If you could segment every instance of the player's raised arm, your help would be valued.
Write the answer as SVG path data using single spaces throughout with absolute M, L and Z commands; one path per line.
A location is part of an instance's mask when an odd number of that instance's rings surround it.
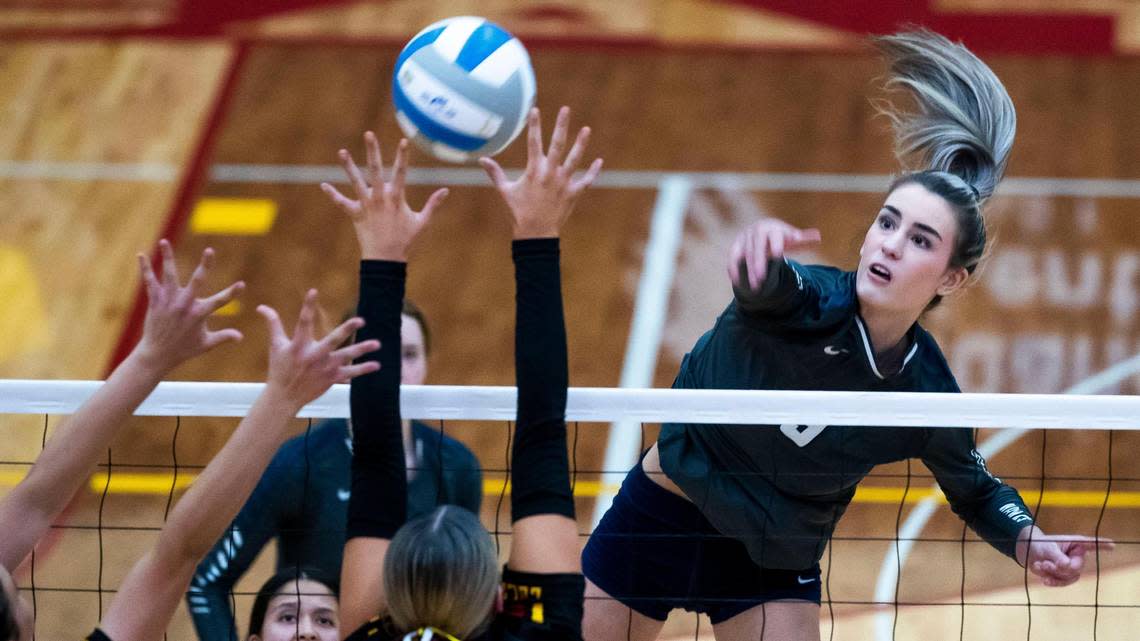
M 236 329 L 208 330 L 206 318 L 241 292 L 245 284 L 236 282 L 211 295 L 202 295 L 214 258 L 213 249 L 206 249 L 187 283 L 182 283 L 175 262 L 174 252 L 169 242 L 160 240 L 162 272 L 156 276 L 143 254 L 138 256 L 139 269 L 147 295 L 148 304 L 142 339 L 94 395 L 60 425 L 24 480 L 0 502 L 0 520 L 4 532 L 0 539 L 0 563 L 10 571 L 19 565 L 66 506 L 133 411 L 154 389 L 160 380 L 178 365 L 225 342 L 241 340 L 242 336 Z
M 378 357 L 383 366 L 379 372 L 355 379 L 350 390 L 353 446 L 352 481 L 341 581 L 341 634 L 350 634 L 387 606 L 382 581 L 384 561 L 392 537 L 407 519 L 407 483 L 399 402 L 401 372 L 400 333 L 408 248 L 448 193 L 444 188 L 435 192 L 419 212 L 409 206 L 404 195 L 408 160 L 407 140 L 399 143 L 390 182 L 383 179 L 381 150 L 374 133 L 365 134 L 367 169 L 362 172 L 345 149 L 339 153 L 356 198 L 348 198 L 326 182 L 321 188 L 350 217 L 361 249 L 358 313 L 368 322 L 360 337 L 378 338 L 382 344 Z
M 200 558 L 207 552 L 244 503 L 271 458 L 288 434 L 288 423 L 303 406 L 320 396 L 333 384 L 376 371 L 380 365 L 373 360 L 352 364 L 353 360 L 379 348 L 375 340 L 367 340 L 342 348 L 337 348 L 364 324 L 358 317 L 347 321 L 322 338 L 315 337 L 316 290 L 308 291 L 292 337 L 287 334 L 276 311 L 264 305 L 258 308 L 269 326 L 269 371 L 265 388 L 237 429 L 172 511 L 153 548 L 129 572 L 99 627 L 112 641 L 149 641 L 160 638 L 184 593 Z
M 568 150 L 570 110 L 564 106 L 559 112 L 548 150 L 543 152 L 538 109 L 530 113 L 527 169 L 519 179 L 510 182 L 498 164 L 487 157 L 480 162 L 505 200 L 514 222 L 513 257 L 516 269 L 516 376 L 518 388 L 518 425 L 512 450 L 512 516 L 514 528 L 508 567 L 515 571 L 538 573 L 580 573 L 574 504 L 570 486 L 564 417 L 568 382 L 567 349 L 561 289 L 559 235 L 580 194 L 596 179 L 603 161 L 596 158 L 582 176 L 574 175 L 582 161 L 591 133 L 588 127 L 581 128 Z

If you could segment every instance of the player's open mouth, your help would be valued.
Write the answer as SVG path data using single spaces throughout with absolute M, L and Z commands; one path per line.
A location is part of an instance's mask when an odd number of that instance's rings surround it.
M 876 277 L 876 279 L 885 282 L 890 282 L 891 278 L 891 273 L 889 269 L 878 263 L 874 263 L 869 266 L 868 271 L 871 276 Z

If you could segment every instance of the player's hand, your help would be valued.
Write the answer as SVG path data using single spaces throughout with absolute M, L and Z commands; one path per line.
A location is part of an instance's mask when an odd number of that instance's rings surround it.
M 514 239 L 557 237 L 564 222 L 569 216 L 578 197 L 598 176 L 603 163 L 601 158 L 596 158 L 582 176 L 574 177 L 581 162 L 591 134 L 590 127 L 581 127 L 572 147 L 566 152 L 569 127 L 570 109 L 564 106 L 559 112 L 548 150 L 543 154 L 539 109 L 533 108 L 528 116 L 528 159 L 525 171 L 519 179 L 511 182 L 499 164 L 489 157 L 480 158 L 480 163 L 506 202 L 514 220 Z
M 1109 552 L 1115 548 L 1114 542 L 1110 539 L 1073 535 L 1047 535 L 1035 527 L 1024 529 L 1018 541 L 1017 548 L 1017 558 L 1034 574 L 1040 576 L 1045 586 L 1058 587 L 1070 585 L 1079 579 L 1085 564 L 1085 555 L 1098 549 Z
M 209 296 L 200 299 L 199 295 L 213 263 L 214 251 L 208 248 L 203 251 L 200 261 L 186 284 L 181 284 L 172 246 L 163 238 L 159 243 L 162 262 L 161 279 L 156 276 L 147 257 L 140 253 L 137 257 L 142 280 L 147 294 L 148 304 L 142 338 L 132 354 L 148 366 L 164 373 L 191 358 L 203 353 L 224 342 L 241 340 L 242 335 L 237 329 L 208 330 L 206 320 L 212 313 L 232 300 L 244 289 L 244 282 L 238 281 Z
M 380 146 L 374 133 L 369 131 L 364 136 L 368 171 L 362 172 L 346 149 L 339 150 L 339 157 L 357 198 L 349 199 L 329 183 L 321 183 L 321 188 L 352 220 L 362 252 L 362 258 L 406 262 L 409 246 L 447 196 L 448 191 L 445 187 L 433 193 L 420 211 L 413 210 L 406 200 L 405 187 L 408 164 L 408 141 L 402 138 L 397 149 L 390 182 L 384 182 Z
M 364 325 L 363 319 L 356 317 L 349 319 L 320 339 L 315 337 L 317 291 L 311 288 L 307 293 L 292 337 L 287 335 L 277 312 L 269 306 L 261 305 L 256 309 L 266 320 L 269 331 L 269 368 L 266 385 L 297 410 L 321 395 L 335 383 L 345 383 L 357 376 L 377 371 L 381 365 L 375 360 L 353 364 L 354 359 L 379 349 L 379 341 L 369 340 L 339 348 L 353 333 Z
M 782 258 L 785 252 L 802 248 L 820 242 L 821 236 L 818 229 L 799 229 L 775 218 L 766 218 L 751 225 L 737 236 L 730 249 L 727 264 L 728 275 L 734 287 L 743 289 L 756 290 L 763 283 L 767 273 L 768 262 L 773 259 Z

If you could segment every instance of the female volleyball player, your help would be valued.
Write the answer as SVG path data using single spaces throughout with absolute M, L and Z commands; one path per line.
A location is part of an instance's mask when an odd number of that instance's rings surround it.
M 171 512 L 153 548 L 128 572 L 98 629 L 89 636 L 89 641 L 150 641 L 161 637 L 198 563 L 237 512 L 253 488 L 273 454 L 286 438 L 290 421 L 302 407 L 324 393 L 331 385 L 380 368 L 375 360 L 352 364 L 353 360 L 380 347 L 374 339 L 339 348 L 364 323 L 358 318 L 349 319 L 323 338 L 315 338 L 316 290 L 308 291 L 292 337 L 287 335 L 275 310 L 264 305 L 257 308 L 269 327 L 269 369 L 265 387 L 230 438 Z
M 919 456 L 934 473 L 955 512 L 992 545 L 1042 577 L 1046 585 L 1066 585 L 1078 579 L 1085 555 L 1097 542 L 1078 536 L 1048 536 L 1040 531 L 1016 491 L 989 474 L 968 429 L 871 429 L 802 425 L 767 428 L 745 426 L 665 424 L 657 442 L 629 474 L 612 506 L 592 535 L 582 557 L 588 583 L 584 633 L 589 640 L 654 639 L 671 609 L 677 607 L 709 613 L 717 639 L 819 639 L 820 557 L 858 482 L 877 464 Z M 878 43 L 891 62 L 890 86 L 907 89 L 920 107 L 915 116 L 891 110 L 901 159 L 921 155 L 926 169 L 898 177 L 865 237 L 856 273 L 782 260 L 783 251 L 819 241 L 818 230 L 801 230 L 776 220 L 761 221 L 740 235 L 730 251 L 728 267 L 736 298 L 682 361 L 675 388 L 847 390 L 954 392 L 960 391 L 933 338 L 917 322 L 924 311 L 964 285 L 983 255 L 986 239 L 981 207 L 1000 181 L 1014 137 L 1015 112 L 1003 85 L 986 66 L 963 47 L 928 31 L 884 37 Z
M 339 641 L 338 596 L 339 580 L 321 570 L 288 568 L 279 571 L 265 582 L 257 593 L 251 611 L 247 641 Z
M 207 317 L 238 295 L 245 285 L 239 281 L 212 295 L 199 298 L 214 259 L 213 249 L 206 249 L 187 284 L 181 284 L 170 243 L 161 240 L 162 278 L 155 277 L 145 257 L 137 256 L 148 299 L 143 333 L 139 343 L 103 384 L 76 412 L 62 422 L 25 478 L 0 502 L 0 586 L 0 640 L 32 639 L 32 610 L 19 598 L 10 574 L 27 556 L 70 501 L 135 408 L 152 392 L 163 377 L 178 365 L 225 342 L 241 340 L 241 333 L 234 329 L 211 331 L 206 326 Z
M 567 383 L 567 355 L 560 289 L 558 234 L 578 195 L 594 180 L 602 164 L 597 159 L 580 179 L 572 176 L 585 151 L 590 131 L 584 127 L 567 153 L 569 110 L 561 109 L 547 154 L 543 153 L 537 109 L 529 115 L 527 169 L 518 181 L 508 181 L 499 165 L 488 159 L 482 163 L 513 214 L 515 240 L 512 249 L 516 272 L 516 375 L 518 383 L 518 420 L 512 451 L 512 543 L 507 567 L 500 575 L 495 547 L 475 514 L 447 505 L 405 524 L 405 472 L 399 446 L 399 358 L 394 348 L 380 348 L 381 372 L 355 380 L 352 387 L 353 444 L 352 491 L 342 573 L 341 622 L 348 639 L 456 640 L 461 639 L 580 639 L 583 587 L 579 563 L 574 505 L 569 482 L 564 415 Z M 421 213 L 411 210 L 404 197 L 408 143 L 400 141 L 391 182 L 382 181 L 380 149 L 374 135 L 366 134 L 368 172 L 361 172 L 345 150 L 340 155 L 357 197 L 349 200 L 327 184 L 322 187 L 351 218 L 362 250 L 359 312 L 369 323 L 363 334 L 390 346 L 398 334 L 408 246 L 446 195 L 445 189 L 432 195 Z
M 199 565 L 187 594 L 188 608 L 200 641 L 229 641 L 237 638 L 230 592 L 269 540 L 277 539 L 277 570 L 286 574 L 298 567 L 315 568 L 339 578 L 350 483 L 351 452 L 348 420 L 334 419 L 317 424 L 310 431 L 287 441 L 277 453 L 241 511 Z M 441 504 L 456 504 L 478 514 L 483 494 L 482 475 L 477 458 L 463 443 L 419 421 L 402 421 L 403 446 L 408 469 L 408 513 L 411 518 L 425 514 Z M 422 385 L 427 375 L 431 342 L 427 322 L 420 309 L 406 299 L 401 315 L 401 384 Z

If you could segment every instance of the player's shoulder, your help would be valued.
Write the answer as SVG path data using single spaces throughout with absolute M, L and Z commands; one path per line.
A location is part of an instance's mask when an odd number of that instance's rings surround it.
M 920 325 L 916 325 L 914 338 L 916 346 L 914 369 L 920 391 L 956 393 L 961 391 L 952 370 L 935 338 Z

